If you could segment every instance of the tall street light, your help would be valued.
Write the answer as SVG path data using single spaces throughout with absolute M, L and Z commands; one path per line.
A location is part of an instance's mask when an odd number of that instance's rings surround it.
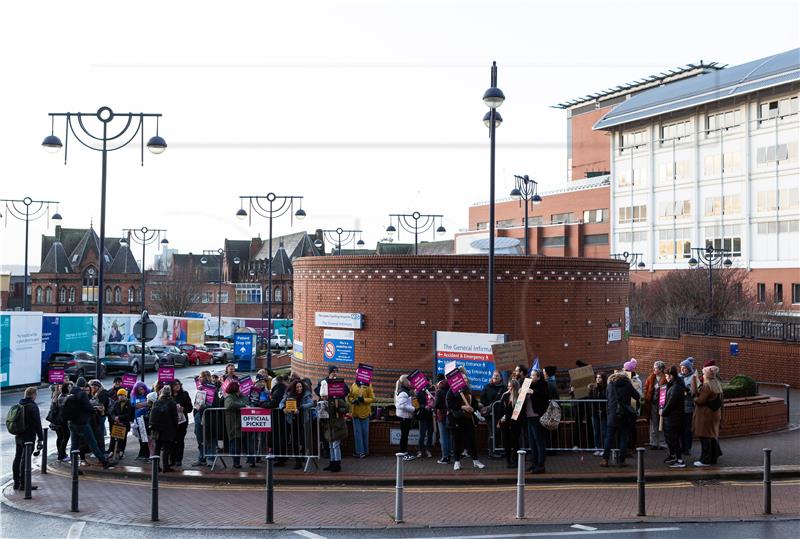
M 644 269 L 646 265 L 643 260 L 643 253 L 633 253 L 626 251 L 620 253 L 612 253 L 610 256 L 617 260 L 623 260 L 629 263 L 629 267 L 636 270 L 640 269 Z
M 142 246 L 141 284 L 140 303 L 142 322 L 142 327 L 144 327 L 145 321 L 144 317 L 145 309 L 145 300 L 146 274 L 145 270 L 146 250 L 146 246 L 159 240 L 162 248 L 167 246 L 169 242 L 166 237 L 161 238 L 162 234 L 166 234 L 166 229 L 150 229 L 147 227 L 142 227 L 138 229 L 123 229 L 123 233 L 120 242 L 121 245 L 129 248 L 132 241 Z M 145 364 L 145 349 L 142 345 L 141 372 L 141 381 L 144 382 Z
M 537 205 L 542 202 L 542 197 L 538 193 L 538 183 L 534 180 L 530 179 L 528 175 L 521 176 L 515 174 L 515 186 L 510 193 L 510 196 L 522 199 L 525 203 L 525 209 L 523 225 L 524 227 L 524 238 L 525 246 L 524 253 L 527 257 L 529 254 L 529 236 L 528 213 L 530 204 Z
M 63 146 L 65 153 L 64 163 L 67 163 L 69 137 L 70 133 L 84 146 L 92 150 L 100 152 L 102 157 L 101 178 L 101 199 L 98 282 L 100 293 L 98 299 L 96 368 L 99 373 L 103 335 L 104 277 L 105 257 L 103 252 L 105 248 L 105 229 L 107 162 L 108 153 L 124 148 L 140 134 L 140 161 L 143 167 L 144 151 L 144 128 L 145 118 L 156 120 L 156 134 L 148 139 L 146 146 L 152 154 L 161 154 L 168 148 L 165 141 L 158 133 L 158 123 L 161 113 L 114 113 L 111 108 L 103 106 L 94 113 L 49 113 L 51 120 L 51 133 L 42 142 L 43 149 L 51 153 L 58 152 Z M 54 122 L 56 117 L 65 117 L 65 140 L 64 145 L 54 133 Z M 87 129 L 84 120 L 95 119 L 101 123 L 102 135 L 94 134 Z M 111 132 L 111 124 L 115 118 L 120 118 L 124 124 Z M 76 119 L 79 130 L 74 129 Z
M 704 248 L 692 248 L 694 255 L 689 259 L 688 263 L 690 267 L 695 268 L 705 265 L 708 269 L 708 295 L 709 299 L 708 312 L 710 320 L 714 321 L 714 308 L 712 270 L 715 266 L 720 268 L 731 268 L 732 262 L 727 251 L 713 247 L 711 244 Z
M 218 256 L 219 265 L 218 292 L 217 296 L 218 310 L 218 329 L 217 327 L 218 338 L 223 339 L 221 320 L 221 298 L 223 279 L 223 261 L 227 252 L 222 248 L 215 250 L 203 250 L 203 256 L 200 261 L 204 266 L 209 262 L 207 255 L 211 256 L 216 255 Z M 234 257 L 233 262 L 237 266 L 241 261 L 239 257 Z
M 61 221 L 62 217 L 58 211 L 58 201 L 44 201 L 34 200 L 29 197 L 21 199 L 0 199 L 0 202 L 5 203 L 5 213 L 0 215 L 1 219 L 5 214 L 7 226 L 7 217 L 10 215 L 19 220 L 25 221 L 25 248 L 24 271 L 23 304 L 23 311 L 29 311 L 28 279 L 29 277 L 28 266 L 29 238 L 29 222 L 40 218 L 46 216 L 48 220 L 48 229 L 50 220 Z M 56 211 L 51 217 L 50 210 L 50 204 L 56 204 Z
M 493 62 L 491 69 L 491 87 L 484 92 L 483 101 L 490 110 L 483 117 L 484 124 L 490 129 L 490 192 L 489 215 L 489 250 L 488 273 L 488 333 L 494 333 L 494 297 L 495 263 L 494 259 L 495 253 L 495 137 L 496 128 L 502 123 L 502 118 L 496 110 L 505 100 L 504 94 L 497 86 L 497 69 L 496 62 Z
M 324 238 L 335 246 L 340 256 L 341 254 L 342 244 L 353 243 L 355 248 L 362 247 L 364 246 L 364 242 L 361 238 L 362 230 L 347 230 L 340 227 L 335 229 L 328 229 L 322 230 Z M 318 239 L 313 243 L 317 249 L 321 249 L 324 245 L 323 241 Z M 360 238 L 356 241 L 356 237 Z
M 273 251 L 272 247 L 273 231 L 273 219 L 278 218 L 288 213 L 299 220 L 306 218 L 306 213 L 302 208 L 302 196 L 289 195 L 281 196 L 271 192 L 266 195 L 252 195 L 240 196 L 242 206 L 236 213 L 237 218 L 244 219 L 249 217 L 251 222 L 253 213 L 268 220 L 268 291 L 267 295 L 268 301 L 267 340 L 267 368 L 271 370 L 272 364 L 271 344 L 272 302 L 272 269 Z M 243 208 L 245 199 L 248 203 L 250 213 Z M 300 207 L 292 213 L 295 201 L 299 203 Z M 263 313 L 263 299 L 262 301 L 262 315 Z M 262 324 L 262 334 L 264 329 Z
M 443 224 L 443 214 L 423 214 L 416 211 L 410 214 L 390 214 L 390 223 L 386 230 L 389 236 L 393 237 L 396 232 L 399 240 L 399 230 L 401 229 L 414 234 L 414 254 L 418 255 L 418 237 L 420 233 L 424 233 L 429 230 L 433 230 L 436 224 L 437 217 L 439 221 L 439 226 L 435 228 L 434 239 L 436 235 L 443 235 L 447 232 Z M 393 226 L 396 221 L 397 227 Z

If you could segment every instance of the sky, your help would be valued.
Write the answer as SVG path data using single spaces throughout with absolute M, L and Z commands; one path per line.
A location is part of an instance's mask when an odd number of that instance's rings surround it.
M 106 105 L 116 112 L 162 113 L 159 131 L 170 147 L 161 155 L 146 154 L 140 167 L 138 139 L 108 157 L 106 234 L 114 237 L 124 228 L 166 228 L 171 247 L 185 253 L 220 248 L 225 240 L 267 236 L 266 220 L 238 221 L 239 195 L 301 195 L 308 217 L 300 223 L 284 217 L 275 222 L 274 235 L 314 229 L 361 229 L 368 247 L 383 236 L 389 213 L 444 213 L 445 238 L 468 226 L 468 206 L 489 198 L 489 137 L 481 120 L 487 109 L 480 97 L 489 86 L 491 61 L 498 63 L 498 83 L 507 100 L 499 109 L 504 121 L 497 131 L 497 197 L 507 196 L 516 173 L 537 179 L 543 192 L 566 184 L 566 113 L 551 105 L 700 60 L 735 65 L 797 47 L 800 30 L 800 4 L 794 1 L 527 1 L 493 0 L 225 2 L 144 1 L 5 2 L 0 14 L 3 120 L 0 130 L 0 198 L 58 200 L 63 227 L 84 228 L 92 222 L 99 233 L 101 154 L 80 146 L 71 136 L 67 166 L 63 154 L 48 155 L 39 144 L 50 131 L 49 112 L 94 112 Z M 25 223 L 7 218 L 0 206 L 0 270 L 23 263 Z M 30 223 L 30 265 L 40 262 L 40 235 L 54 233 L 44 219 Z M 145 123 L 145 140 L 155 133 L 155 124 Z M 64 123 L 56 121 L 56 134 L 64 141 Z M 95 130 L 100 123 L 88 118 L 86 128 Z

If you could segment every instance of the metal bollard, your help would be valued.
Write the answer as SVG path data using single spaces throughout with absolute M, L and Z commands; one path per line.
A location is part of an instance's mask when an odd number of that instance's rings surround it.
M 611 449 L 611 458 L 610 463 L 615 466 L 618 466 L 620 463 L 620 449 Z
M 47 458 L 48 444 L 48 440 L 49 428 L 43 428 L 42 449 L 42 456 L 40 474 L 43 475 L 47 474 Z
M 645 447 L 637 447 L 637 475 L 638 497 L 638 509 L 637 516 L 646 516 L 645 505 L 645 480 L 644 463 Z
M 395 523 L 404 523 L 403 513 L 404 511 L 403 505 L 404 473 L 403 466 L 404 464 L 403 457 L 406 453 L 396 453 L 396 490 L 395 511 L 395 515 L 394 519 Z
M 160 456 L 150 456 L 151 464 L 151 475 L 152 479 L 151 492 L 151 521 L 155 522 L 159 520 L 159 504 L 158 499 L 159 477 Z
M 764 485 L 764 514 L 768 515 L 772 514 L 771 507 L 771 449 L 765 448 L 763 449 L 764 457 L 763 483 Z
M 517 453 L 518 457 L 517 476 L 517 492 L 516 515 L 517 519 L 525 519 L 525 459 L 526 451 L 522 450 L 518 450 Z
M 31 470 L 32 462 L 33 442 L 24 442 L 24 476 L 25 486 L 24 499 L 32 499 Z
M 267 491 L 266 502 L 266 524 L 274 524 L 274 461 L 273 463 L 274 455 L 269 453 L 266 458 L 267 462 L 266 467 L 266 487 Z
M 72 512 L 79 512 L 79 472 L 78 468 L 80 457 L 80 450 L 71 451 L 72 481 L 71 511 Z

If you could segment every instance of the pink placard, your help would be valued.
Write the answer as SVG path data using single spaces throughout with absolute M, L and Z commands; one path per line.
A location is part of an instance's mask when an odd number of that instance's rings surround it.
M 463 375 L 459 370 L 455 369 L 446 374 L 446 377 L 451 390 L 455 393 L 460 391 L 466 387 L 467 385 Z
M 422 372 L 418 370 L 414 370 L 408 375 L 408 379 L 412 386 L 415 391 L 419 391 L 426 388 L 429 384 L 428 380 Z
M 226 378 L 226 379 L 222 381 L 220 388 L 221 391 L 223 395 L 227 395 L 227 389 L 231 382 L 235 381 L 234 380 L 233 378 Z
M 62 384 L 65 380 L 65 371 L 62 369 L 52 369 L 48 371 L 48 379 L 49 383 L 54 384 Z
M 175 380 L 175 369 L 172 367 L 159 367 L 158 372 L 158 381 L 165 382 L 171 382 Z
M 137 382 L 137 376 L 133 374 L 126 374 L 122 376 L 122 380 L 121 387 L 131 390 Z
M 194 382 L 195 380 L 196 389 L 200 390 L 201 389 L 203 384 L 202 383 L 201 379 L 198 375 L 198 377 L 195 377 Z
M 328 394 L 329 397 L 338 398 L 344 397 L 346 394 L 346 389 L 345 384 L 343 380 L 327 380 Z
M 659 389 L 659 407 L 662 408 L 665 406 L 666 398 L 666 389 L 667 388 L 663 387 Z
M 249 396 L 251 391 L 253 387 L 253 380 L 248 376 L 239 379 L 240 393 L 245 396 Z
M 260 408 L 241 408 L 241 430 L 244 432 L 267 432 L 271 431 L 271 410 Z
M 373 374 L 373 366 L 361 363 L 360 363 L 357 369 L 356 374 L 356 382 L 360 382 L 364 384 L 369 385 L 371 382 Z
M 217 390 L 216 386 L 212 384 L 202 384 L 201 388 L 206 392 L 206 405 L 213 405 L 215 397 Z

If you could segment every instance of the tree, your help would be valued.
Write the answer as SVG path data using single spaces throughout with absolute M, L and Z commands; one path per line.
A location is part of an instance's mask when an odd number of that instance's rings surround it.
M 171 316 L 184 316 L 191 307 L 198 303 L 202 287 L 196 271 L 173 268 L 172 274 L 157 275 L 151 288 L 153 305 L 158 307 L 157 311 L 161 314 Z

